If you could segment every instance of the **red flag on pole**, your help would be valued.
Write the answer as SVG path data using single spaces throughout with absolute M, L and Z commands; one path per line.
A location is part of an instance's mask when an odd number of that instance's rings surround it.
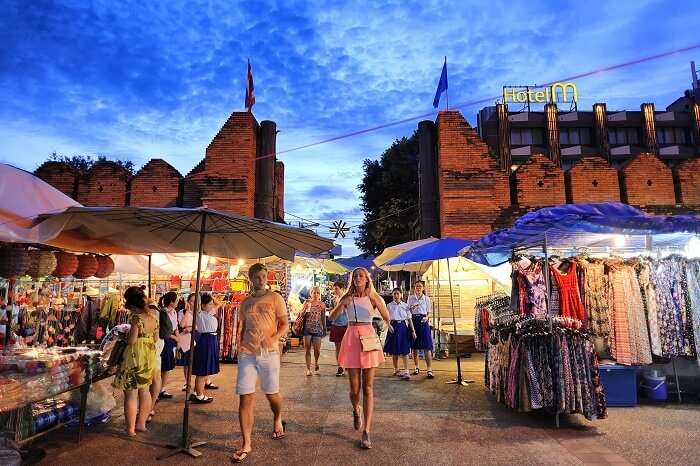
M 255 103 L 255 95 L 254 90 L 253 79 L 252 66 L 249 60 L 248 61 L 246 84 L 245 107 L 250 112 L 252 112 L 252 107 Z

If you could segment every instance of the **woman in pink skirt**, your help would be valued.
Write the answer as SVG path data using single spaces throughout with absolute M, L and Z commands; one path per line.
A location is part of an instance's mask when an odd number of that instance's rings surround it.
M 350 384 L 350 398 L 353 409 L 353 424 L 356 431 L 364 427 L 360 446 L 365 449 L 371 449 L 370 433 L 373 411 L 373 382 L 376 368 L 384 363 L 384 355 L 380 344 L 380 349 L 369 351 L 363 351 L 361 337 L 370 336 L 376 336 L 372 323 L 373 310 L 377 310 L 385 322 L 389 325 L 389 315 L 384 301 L 374 288 L 369 272 L 364 268 L 355 268 L 352 273 L 350 284 L 347 291 L 330 314 L 330 320 L 334 320 L 339 317 L 341 313 L 346 312 L 348 319 L 348 327 L 343 338 L 337 364 L 348 372 Z M 362 387 L 363 399 L 362 418 L 360 414 L 360 387 Z

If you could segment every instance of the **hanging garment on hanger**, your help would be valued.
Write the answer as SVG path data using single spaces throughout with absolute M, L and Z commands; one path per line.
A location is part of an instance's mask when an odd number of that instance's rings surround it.
M 646 261 L 641 261 L 637 267 L 637 274 L 643 301 L 648 328 L 652 354 L 658 356 L 662 356 L 662 348 L 659 330 L 658 317 L 658 305 L 656 299 L 656 291 L 652 282 L 651 271 L 652 265 Z
M 544 315 L 547 313 L 546 294 L 546 286 L 542 269 L 543 265 L 538 261 L 533 261 L 529 267 L 522 268 L 519 262 L 513 263 L 513 267 L 518 285 L 518 312 L 522 315 Z
M 567 273 L 563 274 L 556 268 L 551 268 L 552 273 L 559 289 L 560 301 L 560 310 L 559 314 L 564 317 L 568 317 L 576 319 L 583 322 L 586 318 L 583 303 L 582 303 L 578 286 L 577 265 L 575 262 L 571 262 Z

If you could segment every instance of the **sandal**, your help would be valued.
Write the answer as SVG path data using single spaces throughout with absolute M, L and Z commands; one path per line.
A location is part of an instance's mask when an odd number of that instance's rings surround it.
M 362 420 L 359 412 L 353 410 L 352 414 L 353 416 L 353 426 L 355 430 L 359 430 L 362 426 Z
M 427 378 L 429 379 L 433 379 L 434 377 L 432 370 L 428 370 L 430 371 L 427 371 Z
M 241 463 L 245 461 L 249 455 L 250 455 L 251 451 L 242 450 L 242 449 L 235 452 L 234 453 L 231 457 L 231 461 L 235 463 Z
M 365 432 L 363 432 L 362 439 L 360 443 L 360 447 L 363 449 L 372 449 L 372 446 L 371 441 L 369 437 L 369 433 Z
M 278 440 L 283 439 L 286 435 L 286 421 L 282 421 L 282 431 L 274 430 L 272 434 L 272 439 L 274 440 Z

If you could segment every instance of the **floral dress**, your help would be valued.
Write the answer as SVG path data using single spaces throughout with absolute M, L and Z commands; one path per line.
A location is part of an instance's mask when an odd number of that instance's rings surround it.
M 132 314 L 130 321 L 131 326 L 137 325 L 139 332 L 136 343 L 132 345 L 128 345 L 124 351 L 123 357 L 113 383 L 114 388 L 124 390 L 128 390 L 146 388 L 151 384 L 156 354 L 155 343 L 155 337 L 158 327 L 154 318 L 150 316 L 141 314 Z

